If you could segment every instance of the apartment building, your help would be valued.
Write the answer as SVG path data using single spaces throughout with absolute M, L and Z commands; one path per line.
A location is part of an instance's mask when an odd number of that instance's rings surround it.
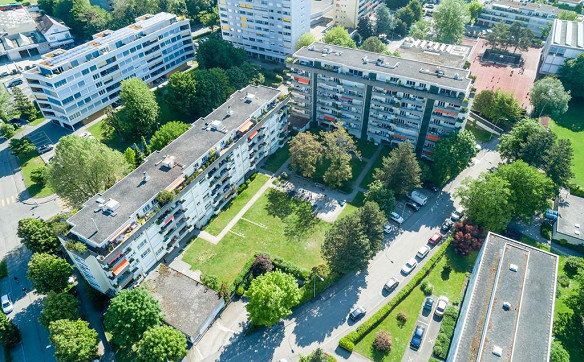
M 25 73 L 24 76 L 44 117 L 59 125 L 73 129 L 84 120 L 118 101 L 121 81 L 131 77 L 139 77 L 148 83 L 152 83 L 195 57 L 189 21 L 168 13 L 159 13 L 155 15 L 145 15 L 137 18 L 135 23 L 115 31 L 107 30 L 94 35 L 93 40 L 68 50 L 59 49 L 45 54 L 35 68 Z
M 350 28 L 356 28 L 361 17 L 368 17 L 373 14 L 378 6 L 383 3 L 383 0 L 333 0 L 334 12 L 334 19 L 336 24 Z
M 326 128 L 341 124 L 354 136 L 379 143 L 384 142 L 397 143 L 405 141 L 412 143 L 418 154 L 430 158 L 436 142 L 445 135 L 459 130 L 464 127 L 469 107 L 468 95 L 471 87 L 471 81 L 467 70 L 408 59 L 400 58 L 354 49 L 318 43 L 297 50 L 288 66 L 291 71 L 291 110 L 295 115 L 307 118 Z
M 271 1 L 259 0 L 218 0 L 222 36 L 224 40 L 231 42 L 234 46 L 245 49 L 248 53 L 261 59 L 282 62 L 293 53 L 298 39 L 301 35 L 310 31 L 311 13 L 311 0 L 275 0 Z
M 180 247 L 178 243 L 194 229 L 201 228 L 237 193 L 237 189 L 264 158 L 286 143 L 288 126 L 287 99 L 279 100 L 280 92 L 276 89 L 260 86 L 249 86 L 236 92 L 223 104 L 206 117 L 198 120 L 183 134 L 160 151 L 154 152 L 136 169 L 105 192 L 95 195 L 75 214 L 67 220 L 71 228 L 66 236 L 61 236 L 61 241 L 81 273 L 94 288 L 110 294 L 140 282 L 163 257 Z M 175 196 L 171 201 L 163 204 L 157 196 L 163 191 L 170 192 Z M 84 244 L 87 250 L 73 247 Z
M 552 29 L 548 37 L 542 52 L 541 61 L 539 72 L 542 74 L 556 74 L 565 63 L 566 60 L 575 58 L 580 54 L 584 52 L 584 22 L 580 21 L 572 21 L 555 19 Z
M 537 2 L 518 1 L 506 0 L 497 0 L 485 3 L 484 7 L 477 20 L 475 25 L 490 27 L 497 23 L 503 23 L 509 25 L 515 22 L 519 22 L 533 32 L 535 36 L 540 37 L 544 34 L 544 30 L 549 29 L 553 21 L 561 10 L 558 8 L 550 5 Z

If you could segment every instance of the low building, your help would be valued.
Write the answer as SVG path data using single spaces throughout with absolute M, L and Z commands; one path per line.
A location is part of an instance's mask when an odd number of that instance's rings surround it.
M 73 44 L 74 40 L 70 32 L 70 28 L 62 23 L 51 17 L 47 15 L 43 15 L 38 18 L 37 25 L 39 30 L 43 35 L 49 44 L 51 48 L 65 47 L 65 48 Z
M 350 28 L 356 28 L 358 24 L 359 19 L 363 17 L 370 17 L 375 11 L 378 6 L 383 3 L 383 0 L 333 0 L 334 12 L 334 19 L 336 24 L 339 25 Z
M 89 199 L 82 208 L 66 221 L 71 226 L 67 235 L 61 236 L 61 241 L 71 258 L 86 280 L 96 289 L 112 295 L 121 289 L 139 284 L 154 266 L 167 255 L 181 248 L 180 240 L 188 240 L 196 229 L 200 229 L 236 195 L 238 187 L 252 174 L 263 159 L 286 143 L 288 128 L 287 99 L 281 99 L 278 89 L 261 86 L 249 86 L 232 94 L 228 100 L 207 116 L 194 122 L 188 130 L 161 150 L 151 153 L 142 164 L 107 190 Z M 172 200 L 161 201 L 157 196 L 164 191 L 173 195 Z
M 556 205 L 559 216 L 553 227 L 553 239 L 558 240 L 565 240 L 572 244 L 580 245 L 584 245 L 584 198 L 572 195 L 567 191 L 562 191 L 556 202 Z
M 489 233 L 479 254 L 467 287 L 448 356 L 447 361 L 494 361 L 543 362 L 549 361 L 558 268 L 558 256 L 494 233 Z
M 584 51 L 584 21 L 576 21 L 560 20 L 556 19 L 553 24 L 551 31 L 548 37 L 542 52 L 541 61 L 539 72 L 542 74 L 556 74 L 565 63 L 565 61 L 576 57 Z

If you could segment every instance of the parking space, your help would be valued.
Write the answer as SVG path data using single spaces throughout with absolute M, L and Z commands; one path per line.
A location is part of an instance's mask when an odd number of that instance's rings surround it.
M 431 296 L 434 302 L 431 309 L 424 309 L 422 305 L 416 324 L 416 326 L 422 326 L 425 330 L 423 336 L 422 342 L 418 350 L 413 350 L 412 348 L 408 348 L 403 356 L 402 361 L 426 361 L 430 360 L 435 342 L 440 329 L 440 325 L 442 321 L 442 317 L 435 314 L 436 305 L 438 298 L 437 296 Z M 412 331 L 413 336 L 414 331 Z
M 42 159 L 46 164 L 52 158 L 54 154 L 54 150 L 52 147 L 54 144 L 53 140 L 44 131 L 39 129 L 32 132 L 27 135 L 27 138 L 34 144 Z

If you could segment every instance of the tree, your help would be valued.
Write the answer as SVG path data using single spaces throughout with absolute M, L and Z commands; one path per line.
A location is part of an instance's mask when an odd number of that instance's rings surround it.
M 471 0 L 467 5 L 471 21 L 474 24 L 484 7 L 482 3 L 480 1 L 476 0 Z
M 226 70 L 226 73 L 229 79 L 231 86 L 235 89 L 241 89 L 248 85 L 250 82 L 254 82 L 256 84 L 262 84 L 265 80 L 260 81 L 259 77 L 264 75 L 252 64 L 248 62 L 244 62 L 241 66 L 234 66 Z
M 50 337 L 51 341 L 55 348 L 55 357 L 60 362 L 89 362 L 95 360 L 98 356 L 98 345 L 99 341 L 97 332 L 89 327 L 89 323 L 80 319 L 74 320 L 61 319 L 50 323 L 49 327 Z
M 158 129 L 153 135 L 150 141 L 150 147 L 152 151 L 160 150 L 177 138 L 189 129 L 189 125 L 179 121 L 172 121 L 165 124 Z
M 373 345 L 376 350 L 380 352 L 385 353 L 389 352 L 391 349 L 392 343 L 392 339 L 390 335 L 387 331 L 382 330 L 377 332 L 375 338 L 373 342 Z
M 0 313 L 0 342 L 4 348 L 10 348 L 14 346 L 19 343 L 21 339 L 21 335 L 19 330 L 17 326 L 10 320 L 8 318 L 4 313 Z
M 323 40 L 326 44 L 330 44 L 352 48 L 356 47 L 354 40 L 350 36 L 348 32 L 344 27 L 340 26 L 335 26 L 326 32 L 324 36 Z
M 117 132 L 128 140 L 137 140 L 142 136 L 150 136 L 155 129 L 158 121 L 159 107 L 156 101 L 155 95 L 144 81 L 138 78 L 130 78 L 122 81 L 121 85 L 120 98 L 124 106 L 114 114 L 110 123 Z
M 510 36 L 509 32 L 510 30 L 508 25 L 504 23 L 496 23 L 486 35 L 487 43 L 491 48 L 499 49 L 501 48 L 506 49 L 509 44 L 509 40 Z
M 197 85 L 197 90 L 195 107 L 197 116 L 206 116 L 214 109 L 223 104 L 228 97 L 233 93 L 234 89 L 231 87 L 227 73 L 222 68 L 213 68 L 211 69 L 197 69 L 194 73 L 195 80 Z
M 43 186 L 46 184 L 47 180 L 47 167 L 44 165 L 40 166 L 37 166 L 31 170 L 30 178 L 33 183 L 38 185 Z
M 374 171 L 374 179 L 381 181 L 386 187 L 394 191 L 396 196 L 403 196 L 417 187 L 421 187 L 421 170 L 413 149 L 412 145 L 406 142 L 401 143 L 386 156 L 383 158 L 381 167 Z
M 309 355 L 305 356 L 300 356 L 300 362 L 329 362 L 330 360 L 328 356 L 321 348 L 317 348 L 317 349 L 310 353 Z
M 422 6 L 418 0 L 411 0 L 406 7 L 401 8 L 395 13 L 395 17 L 401 20 L 405 23 L 407 28 L 408 28 L 415 22 L 421 19 L 423 13 Z
M 534 114 L 541 116 L 543 114 L 549 115 L 555 117 L 565 113 L 568 109 L 569 102 L 571 98 L 570 92 L 565 90 L 560 80 L 552 77 L 546 77 L 535 82 L 530 95 L 531 102 L 534 107 Z
M 211 35 L 205 42 L 201 42 L 197 50 L 197 61 L 200 68 L 220 68 L 225 70 L 234 66 L 238 66 L 247 60 L 247 56 L 244 50 L 233 46 L 230 42 L 224 40 L 218 35 Z
M 439 42 L 454 44 L 458 44 L 462 41 L 464 34 L 464 27 L 470 20 L 470 14 L 465 2 L 461 0 L 443 0 L 437 7 L 433 14 L 434 26 L 436 33 L 436 37 Z
M 73 0 L 72 3 L 73 3 L 71 11 L 72 22 L 70 25 L 72 32 L 82 39 L 89 39 L 93 35 L 107 29 L 112 19 L 110 14 L 99 6 L 93 5 L 87 0 Z
M 48 167 L 48 183 L 56 193 L 70 204 L 75 206 L 79 206 L 88 199 L 96 194 L 109 188 L 129 171 L 129 166 L 121 153 L 110 148 L 93 138 L 83 138 L 73 135 L 62 137 L 55 149 L 55 155 Z
M 467 256 L 472 252 L 480 250 L 485 238 L 485 233 L 483 229 L 470 223 L 466 219 L 461 222 L 457 222 L 454 226 L 452 246 L 457 253 L 463 256 Z
M 181 361 L 186 355 L 187 342 L 184 334 L 172 327 L 168 326 L 157 326 L 147 330 L 136 346 L 136 353 L 139 361 L 148 362 L 160 362 Z
M 361 226 L 370 244 L 370 257 L 376 254 L 381 249 L 384 233 L 384 226 L 387 222 L 387 218 L 376 202 L 367 201 L 359 210 L 358 215 Z
M 433 154 L 432 174 L 434 183 L 438 185 L 444 185 L 446 181 L 455 177 L 467 167 L 470 161 L 476 154 L 476 140 L 473 134 L 469 131 L 463 130 L 464 131 L 452 133 L 441 139 L 436 143 Z
M 513 210 L 513 206 L 510 202 L 511 192 L 509 182 L 497 175 L 489 173 L 484 173 L 478 180 L 467 180 L 457 192 L 457 194 L 461 199 L 461 205 L 465 208 L 468 219 L 474 223 L 487 229 L 497 232 L 505 229 L 512 217 Z
M 570 140 L 566 139 L 559 139 L 548 151 L 545 156 L 543 169 L 548 176 L 553 180 L 555 184 L 561 187 L 568 187 L 570 179 L 574 176 L 571 165 L 572 165 L 573 155 L 573 148 Z
M 292 138 L 289 143 L 290 157 L 290 164 L 293 169 L 305 177 L 313 177 L 318 163 L 320 161 L 323 151 L 323 147 L 313 134 L 309 132 L 301 132 Z
M 270 326 L 276 323 L 282 318 L 288 315 L 292 312 L 292 307 L 296 306 L 299 302 L 302 294 L 294 277 L 278 270 L 266 274 L 253 279 L 246 293 L 249 301 L 246 307 L 251 321 L 254 325 L 261 326 Z
M 19 220 L 18 224 L 17 235 L 28 249 L 35 253 L 43 253 L 56 254 L 60 248 L 60 243 L 53 231 L 48 223 L 41 219 L 33 218 L 25 218 Z
M 344 127 L 339 126 L 331 131 L 321 131 L 320 136 L 323 148 L 323 161 L 328 163 L 328 166 L 323 177 L 325 183 L 332 187 L 339 188 L 352 178 L 352 169 L 350 164 L 352 156 L 361 157 L 353 139 L 348 133 Z
M 187 16 L 188 12 L 186 2 L 185 0 L 160 0 L 160 10 L 166 12 L 172 13 L 178 15 Z M 200 11 L 198 20 L 201 21 L 201 17 L 204 17 L 203 13 L 207 13 L 207 11 Z M 212 25 L 211 23 L 204 26 Z M 213 28 L 210 29 L 213 30 Z
M 486 89 L 481 91 L 475 98 L 473 105 L 473 110 L 479 113 L 493 123 L 504 128 L 509 128 L 523 118 L 524 111 L 514 95 L 511 93 L 498 89 L 494 91 Z
M 298 38 L 298 39 L 295 46 L 295 50 L 299 50 L 301 48 L 305 46 L 307 46 L 315 42 L 316 38 L 312 33 L 308 32 L 303 34 Z
M 113 0 L 112 13 L 112 23 L 114 28 L 120 28 L 128 25 L 134 23 L 136 18 L 145 14 L 155 14 L 160 11 L 159 2 L 155 0 Z
M 574 11 L 570 10 L 567 10 L 563 9 L 558 13 L 557 18 L 560 20 L 576 21 L 578 17 L 578 13 Z
M 72 320 L 80 319 L 79 302 L 75 296 L 66 292 L 59 293 L 49 292 L 43 303 L 43 308 L 39 318 L 39 322 L 46 327 L 49 327 L 51 322 L 63 319 Z
M 533 42 L 534 36 L 533 32 L 518 21 L 514 21 L 509 27 L 508 35 L 509 35 L 508 43 L 514 47 L 514 52 L 518 49 L 523 50 L 527 50 L 531 46 Z
M 365 201 L 371 201 L 377 203 L 383 212 L 388 216 L 395 208 L 396 202 L 394 194 L 392 190 L 385 187 L 382 182 L 378 180 L 375 180 L 369 184 L 368 189 L 365 194 Z
M 13 125 L 9 123 L 4 123 L 0 122 L 0 137 L 5 137 L 3 138 L 9 139 L 15 135 L 16 131 L 16 127 Z
M 68 280 L 72 273 L 73 268 L 65 259 L 46 253 L 34 253 L 28 264 L 28 269 L 27 276 L 38 293 L 46 294 L 52 291 L 55 292 L 62 292 L 68 285 Z
M 168 83 L 163 89 L 163 100 L 174 110 L 185 117 L 189 117 L 197 113 L 196 104 L 197 106 L 197 88 L 195 79 L 192 72 L 176 72 L 170 76 Z
M 206 26 L 210 26 L 213 32 L 214 26 L 219 24 L 219 19 L 218 8 L 213 8 L 213 11 L 203 11 L 199 13 L 197 18 L 202 25 Z
M 117 347 L 128 348 L 140 340 L 145 331 L 158 325 L 162 319 L 162 315 L 158 301 L 151 296 L 145 288 L 136 288 L 131 290 L 123 290 L 116 295 L 111 301 L 109 306 L 104 315 L 104 322 L 105 330 L 113 335 L 111 340 Z
M 429 40 L 431 39 L 431 23 L 425 19 L 421 19 L 412 24 L 410 28 L 409 36 L 416 39 Z
M 201 13 L 203 11 L 208 11 L 213 9 L 213 5 L 216 5 L 216 3 L 211 1 L 212 0 L 186 0 L 186 6 L 188 13 L 188 15 L 192 18 L 196 18 L 197 14 Z
M 385 3 L 389 9 L 394 10 L 404 7 L 409 3 L 409 0 L 387 0 Z
M 337 220 L 330 229 L 326 232 L 324 241 L 321 247 L 321 254 L 331 269 L 336 272 L 344 274 L 356 270 L 362 270 L 366 268 L 370 257 L 372 256 L 371 245 L 360 223 L 360 217 L 356 214 L 350 214 Z
M 584 53 L 580 53 L 577 57 L 571 59 L 567 59 L 564 65 L 559 69 L 558 76 L 565 88 L 569 90 L 574 98 L 580 98 L 584 97 Z
M 4 89 L 0 89 L 0 120 L 4 121 L 8 121 L 14 111 L 12 96 Z
M 329 165 L 325 172 L 323 176 L 323 181 L 328 185 L 334 188 L 340 188 L 348 181 L 352 178 L 351 156 L 346 154 L 335 153 L 335 154 L 326 155 L 329 162 Z
M 375 33 L 371 19 L 367 16 L 361 16 L 358 21 L 357 27 L 357 31 L 359 35 L 360 35 L 362 39 L 366 39 L 372 37 Z
M 29 121 L 33 121 L 39 117 L 39 113 L 34 105 L 27 96 L 23 93 L 21 89 L 15 86 L 12 91 L 14 100 L 15 110 L 20 114 L 21 118 L 24 118 Z
M 502 158 L 511 161 L 520 159 L 532 166 L 539 168 L 543 168 L 545 164 L 546 154 L 553 147 L 556 138 L 554 134 L 540 124 L 536 120 L 530 119 L 524 119 L 515 125 L 509 133 L 502 135 L 498 148 Z
M 393 32 L 397 24 L 393 16 L 385 5 L 382 4 L 377 7 L 376 12 L 376 34 L 379 35 L 384 34 L 390 36 Z
M 252 276 L 256 277 L 272 271 L 274 267 L 271 258 L 266 254 L 258 254 L 255 258 L 253 263 L 251 267 Z
M 130 167 L 133 168 L 137 167 L 139 163 L 138 160 L 136 152 L 133 147 L 127 147 L 123 154 L 124 158 Z
M 551 345 L 550 358 L 550 362 L 569 362 L 570 360 L 570 355 L 559 340 L 554 340 Z
M 387 48 L 385 44 L 377 37 L 373 36 L 368 38 L 364 41 L 360 47 L 363 50 L 378 53 L 382 53 L 387 50 Z

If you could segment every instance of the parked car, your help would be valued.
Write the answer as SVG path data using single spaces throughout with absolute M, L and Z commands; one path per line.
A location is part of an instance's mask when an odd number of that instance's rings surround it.
M 453 211 L 450 217 L 451 220 L 455 222 L 456 222 L 461 220 L 463 215 L 463 211 L 461 210 L 457 210 Z
M 430 237 L 428 241 L 429 244 L 431 245 L 435 245 L 439 243 L 442 239 L 443 238 L 441 234 L 440 233 L 436 233 Z
M 390 215 L 391 220 L 395 221 L 396 222 L 401 225 L 404 221 L 403 217 L 395 212 L 391 212 Z
M 38 153 L 41 154 L 45 153 L 53 149 L 55 147 L 51 144 L 46 144 L 37 148 Z
M 398 279 L 391 277 L 388 282 L 386 282 L 383 288 L 385 290 L 389 292 L 393 291 L 398 285 L 399 283 L 400 282 L 396 280 Z
M 388 224 L 384 225 L 384 233 L 390 234 L 388 233 L 390 233 L 394 230 L 394 226 L 391 225 L 391 224 Z
M 14 79 L 8 82 L 6 85 L 7 88 L 12 88 L 17 86 L 23 84 L 23 80 L 19 78 L 15 79 Z
M 440 229 L 442 233 L 447 233 L 451 228 L 453 226 L 453 222 L 450 220 L 445 220 L 441 226 L 441 228 Z
M 431 297 L 426 297 L 424 302 L 423 309 L 425 311 L 430 311 L 432 308 L 434 303 L 434 299 Z
M 555 221 L 558 219 L 559 215 L 558 211 L 550 209 L 549 209 L 545 211 L 544 216 L 545 218 L 550 220 Z
M 365 309 L 363 307 L 359 306 L 358 306 L 350 312 L 349 317 L 351 320 L 356 321 L 362 318 L 366 313 Z
M 449 301 L 447 297 L 445 296 L 440 296 L 438 299 L 435 311 L 435 315 L 441 317 L 439 316 L 443 316 L 444 313 Z
M 406 275 L 410 274 L 412 271 L 417 265 L 417 261 L 414 259 L 416 258 L 410 258 L 404 265 L 400 271 Z
M 410 207 L 412 209 L 417 212 L 418 210 L 419 212 L 420 206 L 413 202 L 406 202 L 406 206 Z
M 413 335 L 410 342 L 410 348 L 414 350 L 418 350 L 421 345 L 425 331 L 425 327 L 421 326 L 422 325 L 417 325 L 416 327 Z
M 418 249 L 418 250 L 416 254 L 416 258 L 417 257 L 420 259 L 424 259 L 427 255 L 429 253 L 430 249 L 427 245 L 425 245 Z
M 9 295 L 3 295 L 0 299 L 3 312 L 6 314 L 8 314 L 12 312 L 13 310 L 13 305 L 8 296 Z

